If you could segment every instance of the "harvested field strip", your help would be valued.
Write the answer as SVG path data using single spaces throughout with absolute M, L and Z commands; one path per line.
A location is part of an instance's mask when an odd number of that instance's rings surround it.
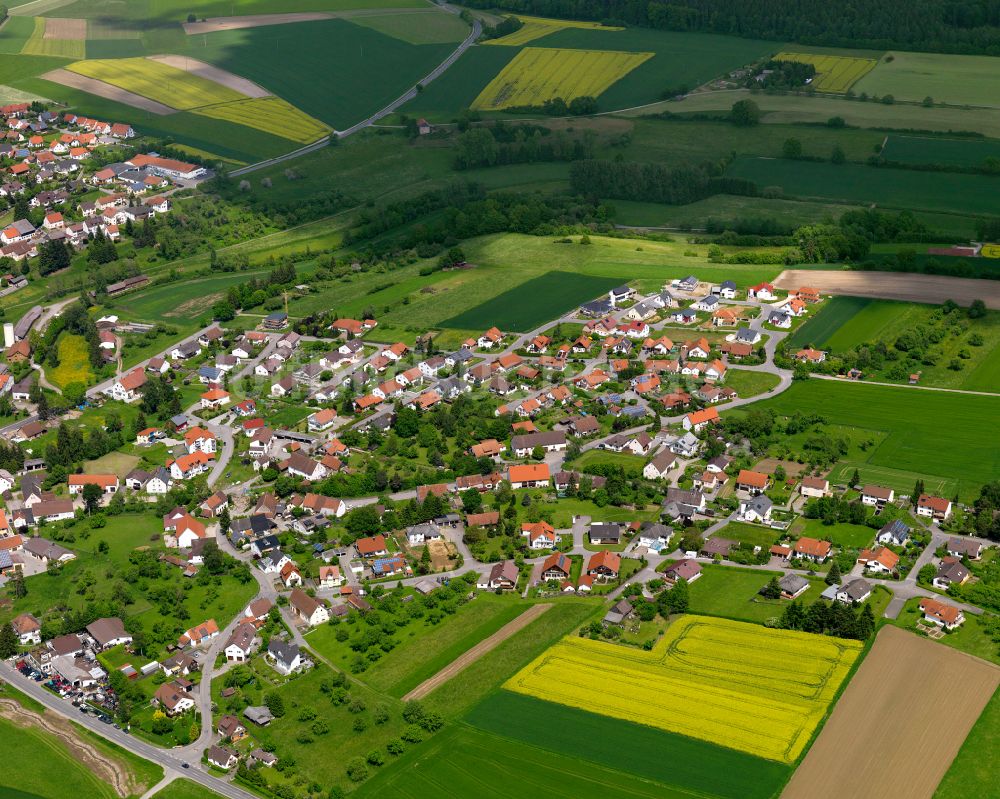
M 87 21 L 83 19 L 61 18 L 45 18 L 44 39 L 81 40 L 87 39 Z
M 85 41 L 76 39 L 62 39 L 52 38 L 47 35 L 47 20 L 36 16 L 34 32 L 24 44 L 21 50 L 22 55 L 36 55 L 60 57 L 70 59 L 79 59 L 85 57 Z
M 168 66 L 224 86 L 249 98 L 259 98 L 270 97 L 271 93 L 252 81 L 196 59 L 185 56 L 169 55 L 148 56 L 148 60 L 164 64 Z
M 536 604 L 489 637 L 480 642 L 435 675 L 422 683 L 403 697 L 403 701 L 420 699 L 448 681 L 529 624 L 552 607 L 550 604 Z
M 69 71 L 113 85 L 125 90 L 181 110 L 188 110 L 205 106 L 245 99 L 244 95 L 226 86 L 182 70 L 145 58 L 80 61 L 67 67 Z
M 712 742 L 723 742 L 729 747 L 772 760 L 793 764 L 804 748 L 861 649 L 860 642 L 769 629 L 731 620 L 689 616 L 675 622 L 651 651 L 641 651 L 589 639 L 566 638 L 548 650 L 504 684 L 508 690 Z
M 520 106 L 537 106 L 558 96 L 567 102 L 577 97 L 586 96 L 596 97 L 655 54 L 650 52 L 641 53 L 593 50 L 578 50 L 526 47 L 482 90 L 472 105 L 473 109 L 494 110 Z
M 872 271 L 798 270 L 784 270 L 772 283 L 779 288 L 790 289 L 806 286 L 817 288 L 821 293 L 828 294 L 888 299 L 937 304 L 943 303 L 949 299 L 966 306 L 977 299 L 982 299 L 988 308 L 1000 309 L 1000 281 L 917 274 L 905 274 Z
M 32 17 L 72 4 L 77 0 L 33 0 L 33 2 L 23 4 L 10 8 L 9 12 L 11 16 L 28 16 Z
M 55 69 L 39 77 L 57 84 L 82 91 L 158 115 L 167 115 L 175 113 L 178 109 L 125 90 L 116 86 L 63 69 Z
M 839 799 L 845 795 L 858 799 L 879 799 L 890 796 L 930 799 L 969 732 L 1000 682 L 1000 668 L 891 626 L 881 629 L 873 648 L 838 703 L 824 729 L 782 794 L 782 799 Z
M 520 15 L 515 16 L 524 23 L 521 28 L 513 33 L 496 39 L 488 40 L 483 44 L 506 46 L 520 46 L 562 30 L 570 28 L 593 29 L 608 31 L 619 31 L 624 29 L 620 27 L 605 26 L 595 22 L 589 22 L 553 19 Z
M 793 52 L 782 52 L 775 56 L 776 60 L 788 61 L 811 64 L 815 67 L 817 73 L 811 85 L 819 91 L 838 93 L 844 93 L 857 81 L 875 67 L 877 63 L 875 59 L 801 53 Z
M 330 128 L 309 116 L 280 98 L 276 97 L 267 97 L 256 99 L 249 99 L 197 109 L 193 112 L 198 115 L 232 122 L 279 136 L 304 144 L 315 141 L 328 133 Z

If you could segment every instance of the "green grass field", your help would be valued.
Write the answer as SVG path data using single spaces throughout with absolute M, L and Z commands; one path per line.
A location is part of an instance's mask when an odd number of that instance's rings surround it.
M 413 45 L 371 29 L 340 19 L 220 32 L 199 37 L 205 44 L 192 51 L 199 58 L 252 80 L 312 116 L 334 127 L 346 128 L 385 106 L 415 84 L 441 62 L 453 48 L 452 44 Z M 304 81 L 302 75 L 312 76 Z
M 441 322 L 441 327 L 463 329 L 487 328 L 495 324 L 502 329 L 524 332 L 534 329 L 545 322 L 555 318 L 585 302 L 600 296 L 620 282 L 616 278 L 576 275 L 569 272 L 551 272 L 523 283 L 514 289 L 503 293 L 454 317 Z
M 352 18 L 354 23 L 408 43 L 413 45 L 455 43 L 461 42 L 469 33 L 470 29 L 457 15 L 421 9 L 410 13 L 402 12 L 383 15 L 369 15 Z
M 769 547 L 776 542 L 780 535 L 779 531 L 763 526 L 737 522 L 730 522 L 724 528 L 714 535 L 718 537 L 737 541 L 754 546 Z
M 995 795 L 997 787 L 994 757 L 1000 746 L 1000 690 L 998 690 L 984 709 L 934 795 L 934 799 L 964 799 L 970 796 L 988 796 Z
M 840 296 L 835 296 L 830 299 L 802 325 L 793 332 L 789 339 L 791 345 L 801 347 L 812 345 L 816 347 L 826 346 L 829 340 L 839 332 L 844 325 L 863 309 L 874 301 L 867 298 Z
M 876 203 L 887 208 L 905 208 L 985 214 L 995 211 L 995 182 L 990 176 L 978 175 L 881 169 L 859 164 L 839 164 L 795 161 L 784 159 L 738 158 L 727 171 L 728 176 L 752 180 L 761 187 L 778 186 L 788 195 L 803 198 L 813 197 L 838 199 L 850 202 Z
M 749 406 L 769 408 L 784 416 L 798 411 L 808 414 L 817 414 L 836 424 L 888 433 L 887 437 L 860 462 L 849 461 L 839 466 L 840 473 L 867 464 L 882 469 L 901 470 L 909 475 L 916 474 L 927 481 L 936 478 L 946 481 L 957 481 L 961 498 L 968 500 L 978 494 L 980 486 L 994 478 L 1000 468 L 1000 446 L 994 438 L 981 434 L 1000 413 L 1000 398 L 952 394 L 854 383 L 811 380 L 797 382 L 779 396 Z M 911 489 L 914 481 L 910 478 L 904 488 Z
M 742 621 L 762 623 L 780 616 L 787 605 L 787 601 L 763 599 L 758 593 L 773 576 L 781 577 L 781 573 L 762 570 L 754 570 L 718 565 L 702 565 L 702 576 L 690 584 L 690 613 L 723 617 Z M 822 580 L 810 578 L 811 587 L 797 599 L 807 605 L 817 599 L 826 587 Z M 730 537 L 723 530 L 722 537 Z
M 166 321 L 177 326 L 186 323 L 193 329 L 197 327 L 200 315 L 209 313 L 212 304 L 222 297 L 230 286 L 244 282 L 258 272 L 230 273 L 198 278 L 152 287 L 140 293 L 132 294 L 123 309 L 131 318 L 153 321 Z
M 549 751 L 558 756 L 579 758 L 597 766 L 618 770 L 642 779 L 660 782 L 670 789 L 689 792 L 693 795 L 735 799 L 767 799 L 773 797 L 790 774 L 791 769 L 780 764 L 683 736 L 553 703 L 522 694 L 501 690 L 489 696 L 468 714 L 466 722 L 484 731 Z M 617 744 L 610 748 L 607 741 L 613 741 Z
M 737 369 L 733 368 L 728 371 L 725 380 L 725 385 L 737 391 L 740 397 L 749 397 L 765 393 L 777 386 L 779 380 L 778 376 L 771 373 Z
M 801 517 L 793 523 L 790 530 L 794 535 L 811 537 L 823 540 L 830 540 L 836 547 L 845 548 L 862 548 L 872 545 L 876 531 L 866 526 L 841 523 L 826 526 L 820 519 L 808 519 Z
M 896 135 L 892 134 L 887 139 L 882 155 L 887 161 L 916 165 L 933 164 L 963 167 L 980 167 L 990 158 L 1000 158 L 1000 141 L 975 139 Z
M 878 65 L 853 87 L 857 93 L 866 92 L 872 96 L 890 95 L 902 100 L 922 101 L 927 96 L 948 104 L 996 107 L 1000 104 L 1000 80 L 994 59 L 988 56 L 953 55 L 894 51 L 881 59 Z
M 974 131 L 993 137 L 1000 137 L 1000 110 L 992 108 L 971 110 L 953 107 L 926 108 L 921 105 L 898 104 L 890 105 L 824 96 L 811 97 L 806 95 L 770 95 L 760 93 L 751 96 L 765 114 L 761 120 L 768 124 L 811 123 L 825 124 L 831 117 L 840 116 L 850 125 L 879 129 L 935 131 L 946 134 L 956 131 Z M 679 102 L 664 102 L 634 114 L 665 110 L 680 114 L 727 113 L 734 102 L 751 97 L 748 90 L 721 92 L 705 92 L 690 96 Z
M 965 622 L 955 631 L 938 639 L 938 643 L 1000 665 L 1000 647 L 992 635 L 982 624 L 977 615 L 967 613 Z M 915 598 L 907 601 L 903 609 L 892 623 L 900 627 L 916 632 L 916 623 L 921 619 L 923 614 L 919 609 L 919 599 Z
M 179 778 L 170 783 L 165 787 L 153 795 L 153 799 L 215 799 L 219 795 L 199 784 L 186 779 Z

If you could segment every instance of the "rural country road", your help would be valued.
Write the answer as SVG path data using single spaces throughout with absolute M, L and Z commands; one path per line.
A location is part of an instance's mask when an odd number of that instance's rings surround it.
M 471 32 L 463 42 L 440 64 L 431 72 L 401 96 L 371 116 L 342 131 L 337 131 L 311 144 L 287 154 L 246 166 L 229 173 L 231 177 L 237 177 L 320 150 L 329 145 L 331 136 L 335 136 L 339 139 L 344 138 L 372 125 L 387 116 L 418 95 L 417 85 L 423 87 L 437 78 L 450 68 L 466 50 L 476 42 L 482 30 L 481 22 L 477 18 L 473 23 Z M 457 9 L 447 6 L 443 7 L 451 13 L 458 13 Z

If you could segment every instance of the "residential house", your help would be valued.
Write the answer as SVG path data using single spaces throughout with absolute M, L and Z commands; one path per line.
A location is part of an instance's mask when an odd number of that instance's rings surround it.
M 921 598 L 919 608 L 923 614 L 924 621 L 949 630 L 957 629 L 965 620 L 963 611 L 959 608 L 945 603 L 933 598 Z
M 540 464 L 518 465 L 511 466 L 508 471 L 508 479 L 513 489 L 544 487 L 548 485 L 550 478 L 549 466 L 545 463 Z
M 267 660 L 278 673 L 286 676 L 295 672 L 302 666 L 302 660 L 298 644 L 284 642 L 277 638 L 272 638 L 269 642 L 267 652 Z
M 504 561 L 493 565 L 488 575 L 481 578 L 477 586 L 480 590 L 503 591 L 512 591 L 516 589 L 519 576 L 519 571 L 514 561 Z
M 818 477 L 806 476 L 801 479 L 799 485 L 799 492 L 803 497 L 812 498 L 821 498 L 830 495 L 829 482 L 824 478 Z
M 527 538 L 529 550 L 537 550 L 552 549 L 556 546 L 558 539 L 553 527 L 546 522 L 542 521 L 534 523 L 523 523 L 521 526 L 521 536 Z
M 931 518 L 936 522 L 946 521 L 951 516 L 952 510 L 952 502 L 945 498 L 921 494 L 918 499 L 916 507 L 916 515 Z
M 862 490 L 862 503 L 865 505 L 880 508 L 887 504 L 891 504 L 894 500 L 895 495 L 893 489 L 875 485 L 867 485 Z
M 325 605 L 318 600 L 308 595 L 300 588 L 294 588 L 289 597 L 289 604 L 295 616 L 310 627 L 327 622 L 329 618 L 329 612 Z
M 572 566 L 570 558 L 564 553 L 556 552 L 547 557 L 542 566 L 540 575 L 542 580 L 565 580 L 569 578 Z
M 818 540 L 810 537 L 801 537 L 795 544 L 793 550 L 795 557 L 820 563 L 824 562 L 826 558 L 830 556 L 832 549 L 830 542 Z
M 753 496 L 763 493 L 770 485 L 770 477 L 766 474 L 750 470 L 742 469 L 738 475 L 736 483 L 737 490 L 746 492 Z

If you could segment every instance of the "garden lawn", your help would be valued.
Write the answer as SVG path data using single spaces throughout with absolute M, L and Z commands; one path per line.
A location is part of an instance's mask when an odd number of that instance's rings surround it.
M 858 549 L 873 545 L 876 531 L 864 525 L 857 525 L 846 523 L 838 523 L 831 525 L 826 525 L 819 519 L 809 519 L 801 517 L 793 523 L 790 532 L 798 536 L 806 536 L 824 540 L 830 540 L 835 547 Z
M 573 468 L 585 471 L 585 467 L 597 465 L 620 466 L 628 472 L 641 472 L 646 462 L 646 458 L 624 452 L 620 453 L 595 449 L 591 449 L 583 453 L 573 464 Z
M 731 521 L 714 536 L 734 540 L 747 544 L 767 548 L 774 544 L 780 535 L 779 531 L 763 526 Z
M 725 386 L 736 391 L 741 398 L 750 397 L 770 391 L 779 383 L 779 377 L 773 373 L 744 370 L 737 368 L 730 368 L 726 374 Z
M 881 169 L 853 163 L 838 164 L 789 160 L 740 157 L 727 169 L 726 176 L 754 181 L 759 187 L 778 186 L 788 195 L 801 198 L 839 199 L 849 202 L 875 203 L 885 208 L 959 212 L 986 214 L 995 212 L 995 187 L 993 178 L 985 175 Z
M 430 625 L 418 619 L 399 631 L 397 645 L 363 673 L 360 679 L 378 691 L 400 697 L 528 609 L 529 605 L 510 597 L 500 597 L 484 593 L 471 602 L 463 604 L 455 614 L 446 615 L 438 625 Z M 348 669 L 355 655 L 347 643 L 336 641 L 335 634 L 338 627 L 326 625 L 314 629 L 308 636 L 309 644 L 336 665 Z
M 623 720 L 597 715 L 575 708 L 508 691 L 501 690 L 489 696 L 468 714 L 465 721 L 479 729 L 549 751 L 561 757 L 576 757 L 598 765 L 701 795 L 731 799 L 771 799 L 791 773 L 787 767 L 730 749 Z M 617 742 L 615 747 L 606 746 L 609 739 Z
M 982 435 L 1000 415 L 1000 397 L 968 395 L 823 380 L 798 381 L 779 396 L 752 404 L 750 408 L 770 408 L 782 416 L 798 412 L 823 416 L 830 422 L 888 434 L 884 441 L 869 451 L 863 462 L 879 469 L 901 470 L 924 477 L 957 481 L 961 498 L 968 500 L 977 495 L 980 487 L 1000 473 L 1000 445 L 995 437 Z M 857 463 L 849 461 L 838 466 L 834 482 Z M 904 488 L 912 488 L 912 478 Z
M 995 757 L 1000 748 L 1000 689 L 993 696 L 969 734 L 934 795 L 934 799 L 966 799 L 973 796 L 986 797 L 995 794 L 997 786 Z
M 89 358 L 89 349 L 86 341 L 82 336 L 68 333 L 64 333 L 60 336 L 57 346 L 59 366 L 46 369 L 46 376 L 56 385 L 63 388 L 71 383 L 76 382 L 88 385 L 92 382 L 94 377 Z
M 762 623 L 774 618 L 779 618 L 789 603 L 785 600 L 769 600 L 759 595 L 759 591 L 774 577 L 781 577 L 782 573 L 763 570 L 755 570 L 703 563 L 701 576 L 690 584 L 690 612 L 699 614 Z M 826 587 L 822 580 L 810 578 L 810 588 L 797 599 L 807 606 L 818 598 Z

